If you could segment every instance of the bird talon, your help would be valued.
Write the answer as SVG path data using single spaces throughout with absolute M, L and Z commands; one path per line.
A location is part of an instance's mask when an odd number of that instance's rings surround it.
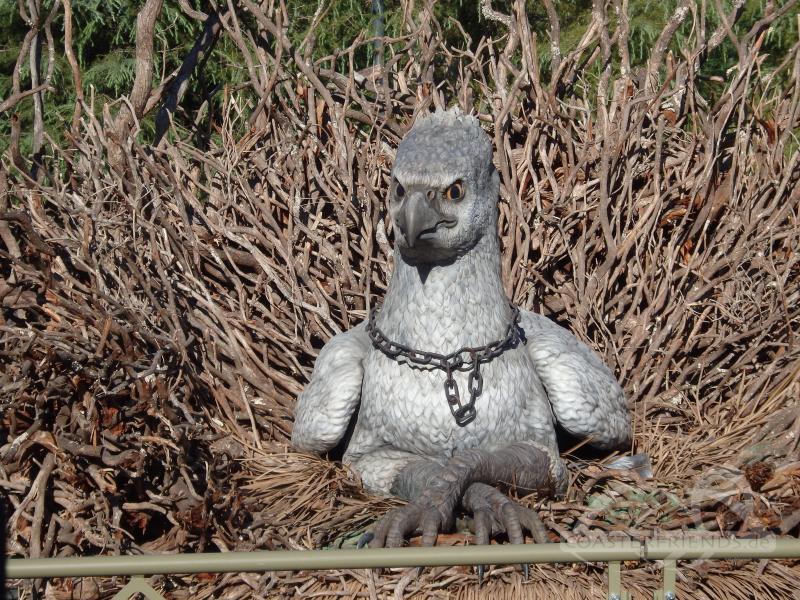
M 362 549 L 368 545 L 374 538 L 374 532 L 365 532 L 359 539 L 357 543 L 357 549 Z
M 485 565 L 477 565 L 476 568 L 477 575 L 478 581 L 479 586 L 482 585 L 485 572 Z
M 511 544 L 525 544 L 524 531 L 530 531 L 536 543 L 547 542 L 547 530 L 535 511 L 521 506 L 491 486 L 480 483 L 472 483 L 463 495 L 462 502 L 465 509 L 473 513 L 473 527 L 475 543 L 481 545 L 489 544 L 491 535 L 505 531 Z M 518 565 L 526 582 L 530 577 L 530 566 L 526 563 Z M 485 570 L 485 566 L 477 566 L 479 586 L 481 584 Z

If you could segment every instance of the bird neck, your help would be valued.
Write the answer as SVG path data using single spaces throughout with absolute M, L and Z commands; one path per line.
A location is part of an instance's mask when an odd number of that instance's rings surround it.
M 420 265 L 409 264 L 395 250 L 395 267 L 377 323 L 385 335 L 394 341 L 423 351 L 447 354 L 464 346 L 479 347 L 503 338 L 513 314 L 501 280 L 499 240 L 496 235 L 486 235 L 468 252 L 446 264 Z

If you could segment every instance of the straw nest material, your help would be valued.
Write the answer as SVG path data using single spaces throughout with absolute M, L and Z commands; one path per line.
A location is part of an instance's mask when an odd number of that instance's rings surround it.
M 614 27 L 601 9 L 571 53 L 554 57 L 548 82 L 541 74 L 530 27 L 518 1 L 511 16 L 483 8 L 503 29 L 502 39 L 485 39 L 458 50 L 445 43 L 431 11 L 406 11 L 408 35 L 385 46 L 384 69 L 339 73 L 328 59 L 312 63 L 292 47 L 278 23 L 280 13 L 246 2 L 250 35 L 276 40 L 277 56 L 242 41 L 255 103 L 234 92 L 225 95 L 217 130 L 153 145 L 136 133 L 138 120 L 160 102 L 164 87 L 145 90 L 153 102 L 126 101 L 99 120 L 89 97 L 79 104 L 68 145 L 46 144 L 43 158 L 31 165 L 13 143 L 0 168 L 2 419 L 0 483 L 7 495 L 9 554 L 37 557 L 99 554 L 325 548 L 348 544 L 395 501 L 366 495 L 355 476 L 337 463 L 288 450 L 294 400 L 307 380 L 319 349 L 330 336 L 357 323 L 380 301 L 391 271 L 391 241 L 383 200 L 395 147 L 418 113 L 455 103 L 476 114 L 492 138 L 502 179 L 501 224 L 504 275 L 509 295 L 522 306 L 545 313 L 597 349 L 622 380 L 635 417 L 634 451 L 650 454 L 654 478 L 604 468 L 605 458 L 572 453 L 570 492 L 565 500 L 537 502 L 553 540 L 797 535 L 800 518 L 800 277 L 800 202 L 797 139 L 800 69 L 797 44 L 777 75 L 760 72 L 759 39 L 785 11 L 774 9 L 737 40 L 740 62 L 711 99 L 700 85 L 701 62 L 731 33 L 697 26 L 694 48 L 677 58 L 666 50 L 679 21 L 704 18 L 698 11 L 677 11 L 658 39 L 648 63 L 634 73 L 628 62 L 624 19 Z M 150 581 L 170 598 L 448 598 L 599 597 L 607 585 L 603 565 L 533 566 L 528 582 L 512 567 L 495 567 L 481 587 L 471 569 L 352 571 L 158 577 Z M 796 561 L 696 561 L 681 564 L 678 588 L 683 598 L 792 598 L 800 572 Z M 22 589 L 51 598 L 110 598 L 122 580 L 55 580 Z M 625 564 L 622 584 L 639 599 L 661 586 L 658 564 Z M 221 34 L 246 39 L 235 13 L 225 13 Z M 441 544 L 470 543 L 467 533 L 440 536 Z M 620 69 L 603 68 L 612 54 Z

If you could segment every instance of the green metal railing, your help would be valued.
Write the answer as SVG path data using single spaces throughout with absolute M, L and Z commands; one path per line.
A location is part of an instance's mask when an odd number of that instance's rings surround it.
M 85 557 L 73 558 L 12 559 L 6 561 L 8 579 L 41 579 L 59 577 L 88 577 L 133 576 L 132 580 L 115 596 L 115 600 L 128 599 L 134 592 L 140 592 L 152 600 L 163 600 L 162 596 L 150 587 L 142 577 L 163 574 L 177 574 L 314 570 L 502 564 L 604 562 L 609 564 L 609 600 L 624 600 L 630 596 L 623 592 L 621 582 L 621 561 L 664 560 L 664 585 L 655 595 L 655 599 L 666 600 L 676 598 L 676 561 L 688 559 L 759 559 L 800 558 L 800 539 L 774 537 L 755 539 L 650 540 L 639 542 L 600 542 L 514 545 L 423 547 L 390 549 L 232 552 L 224 553 Z

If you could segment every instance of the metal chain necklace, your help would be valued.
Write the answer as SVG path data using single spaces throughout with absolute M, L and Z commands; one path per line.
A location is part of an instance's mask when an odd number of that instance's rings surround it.
M 480 364 L 489 362 L 503 353 L 507 349 L 516 347 L 522 337 L 521 331 L 518 325 L 520 318 L 519 308 L 511 303 L 512 318 L 507 328 L 504 338 L 479 347 L 463 347 L 449 354 L 419 351 L 388 339 L 376 324 L 378 311 L 371 311 L 366 329 L 374 347 L 396 361 L 401 356 L 411 363 L 422 365 L 429 365 L 445 371 L 444 391 L 450 410 L 458 425 L 464 427 L 476 418 L 475 402 L 483 390 L 483 377 L 480 372 Z M 470 371 L 468 379 L 469 400 L 462 405 L 459 389 L 453 375 L 455 371 Z

